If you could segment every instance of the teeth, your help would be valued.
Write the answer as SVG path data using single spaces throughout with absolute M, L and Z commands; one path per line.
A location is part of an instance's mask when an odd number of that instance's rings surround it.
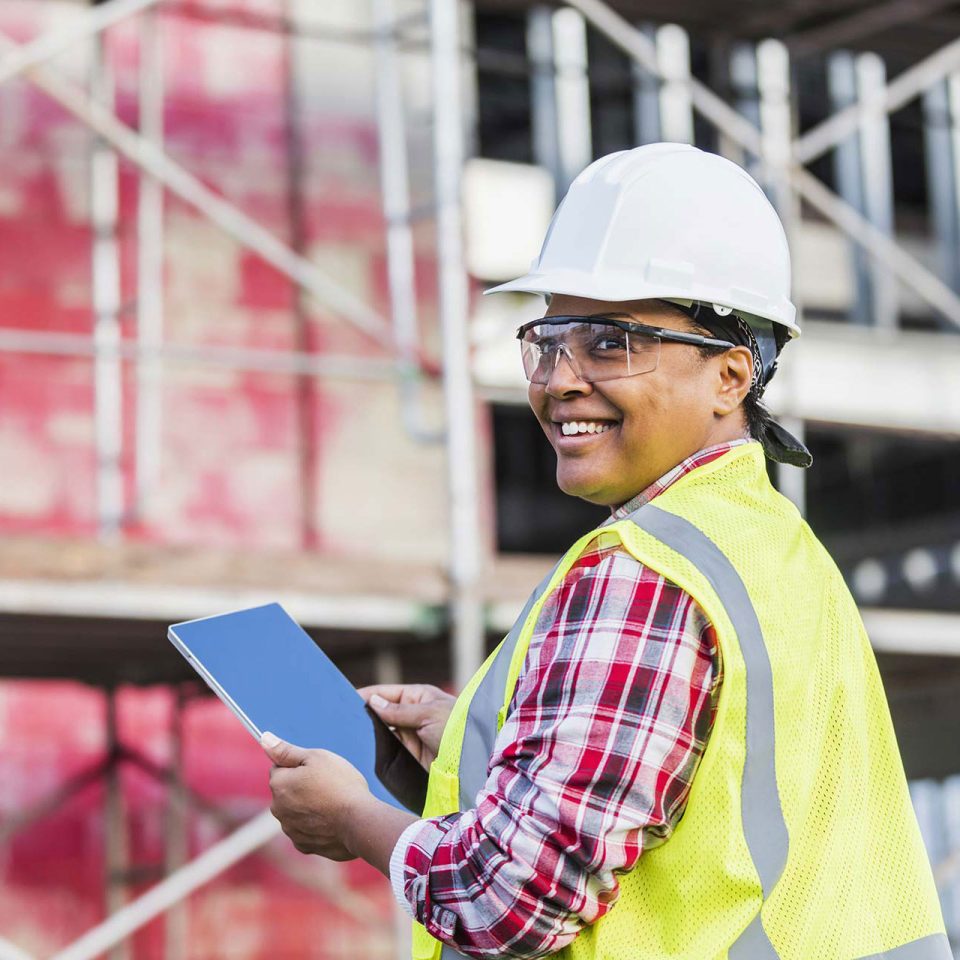
M 567 436 L 579 434 L 592 433 L 601 433 L 610 429 L 613 424 L 605 423 L 600 423 L 592 421 L 581 421 L 579 422 L 565 422 L 561 423 L 562 434 Z

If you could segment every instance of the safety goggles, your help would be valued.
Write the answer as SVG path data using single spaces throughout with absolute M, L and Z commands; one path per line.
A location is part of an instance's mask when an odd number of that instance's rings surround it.
M 592 383 L 633 376 L 654 371 L 658 365 L 661 342 L 668 341 L 692 345 L 731 348 L 736 345 L 729 341 L 639 323 L 613 315 L 572 316 L 558 315 L 532 321 L 520 327 L 516 336 L 520 340 L 524 372 L 529 382 L 546 385 L 561 356 L 565 356 L 573 372 L 579 379 Z

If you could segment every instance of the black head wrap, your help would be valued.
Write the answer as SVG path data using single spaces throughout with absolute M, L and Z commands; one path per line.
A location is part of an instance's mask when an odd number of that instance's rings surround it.
M 779 352 L 789 337 L 786 328 L 769 320 L 751 315 L 749 322 L 733 311 L 720 315 L 711 304 L 696 302 L 688 305 L 670 300 L 668 304 L 679 309 L 701 326 L 709 330 L 714 337 L 749 347 L 753 356 L 753 381 L 749 391 L 759 402 L 767 385 L 777 370 Z M 761 437 L 756 437 L 761 443 L 768 458 L 777 462 L 805 468 L 812 464 L 812 456 L 803 443 L 767 414 Z

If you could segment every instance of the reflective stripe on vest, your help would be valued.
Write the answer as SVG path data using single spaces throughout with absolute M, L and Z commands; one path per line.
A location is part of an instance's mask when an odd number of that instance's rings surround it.
M 789 841 L 776 782 L 772 669 L 759 621 L 742 579 L 724 553 L 691 522 L 648 503 L 630 515 L 629 520 L 693 564 L 709 582 L 726 611 L 739 640 L 746 676 L 746 748 L 741 787 L 741 818 L 745 840 L 766 901 L 786 865 Z M 461 809 L 470 809 L 486 781 L 486 773 L 498 732 L 498 716 L 505 699 L 505 687 L 514 651 L 530 611 L 548 585 L 554 571 L 550 572 L 531 596 L 476 691 L 470 705 L 459 766 Z M 954 960 L 946 935 L 935 934 L 859 960 Z M 729 949 L 728 960 L 778 960 L 779 955 L 765 932 L 759 912 Z M 440 960 L 452 960 L 463 955 L 444 944 Z
M 476 796 L 485 786 L 488 763 L 493 754 L 498 730 L 499 713 L 505 702 L 505 690 L 512 658 L 524 626 L 532 609 L 549 585 L 561 559 L 534 590 L 501 646 L 495 658 L 474 693 L 467 716 L 460 759 L 458 767 L 460 810 L 469 810 L 474 806 Z
M 629 517 L 639 527 L 691 562 L 710 583 L 727 613 L 739 640 L 746 673 L 746 747 L 741 789 L 741 815 L 745 840 L 759 877 L 765 901 L 786 865 L 789 842 L 776 783 L 772 670 L 759 622 L 742 580 L 728 559 L 711 540 L 689 521 L 648 504 Z M 769 940 L 757 915 L 730 949 L 729 960 L 775 960 L 777 953 Z

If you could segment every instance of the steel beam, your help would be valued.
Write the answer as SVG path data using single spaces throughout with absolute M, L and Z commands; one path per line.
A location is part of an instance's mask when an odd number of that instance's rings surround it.
M 659 66 L 655 44 L 628 21 L 600 0 L 566 0 L 567 4 L 582 13 L 589 23 L 649 72 L 659 77 L 664 76 Z M 701 82 L 690 79 L 690 97 L 693 107 L 723 132 L 742 146 L 759 156 L 761 152 L 761 138 L 758 129 Z
M 802 165 L 808 164 L 854 133 L 864 120 L 877 113 L 890 113 L 900 108 L 960 67 L 960 38 L 947 45 L 900 74 L 886 86 L 884 92 L 866 102 L 860 101 L 822 121 L 796 140 L 793 152 L 795 161 Z
M 880 57 L 872 53 L 864 53 L 857 56 L 855 66 L 859 99 L 866 108 L 859 132 L 864 196 L 864 215 L 880 232 L 893 239 L 894 233 L 893 186 L 892 161 L 888 115 L 872 106 L 882 98 L 886 85 L 885 66 Z M 899 318 L 898 285 L 896 280 L 878 259 L 872 257 L 869 267 L 871 311 L 870 321 L 873 326 L 885 329 L 895 329 Z
M 831 191 L 824 184 L 802 167 L 799 146 L 810 138 L 809 133 L 793 144 L 793 163 L 789 177 L 796 190 L 831 221 L 851 236 L 952 323 L 960 326 L 960 299 L 933 274 Z M 567 0 L 568 4 L 583 13 L 589 22 L 621 49 L 654 74 L 661 76 L 653 45 L 647 37 L 600 0 Z M 760 132 L 756 127 L 696 79 L 690 78 L 691 102 L 697 110 L 733 141 L 768 162 Z M 883 102 L 889 111 L 893 102 L 901 105 L 917 94 L 924 84 L 934 82 L 960 60 L 960 39 L 918 65 L 919 72 L 908 70 L 889 85 Z M 849 133 L 847 126 L 851 117 L 854 129 L 859 123 L 860 106 L 856 106 L 851 114 L 845 110 L 840 116 L 848 116 L 839 129 L 841 138 Z M 818 130 L 834 122 L 828 119 Z M 838 132 L 831 125 L 830 137 Z M 823 148 L 829 150 L 832 140 Z
M 759 128 L 761 121 L 760 96 L 756 44 L 749 41 L 739 41 L 731 45 L 729 52 L 728 76 L 733 101 L 736 108 L 750 123 Z M 731 143 L 729 138 L 721 134 L 724 144 L 723 155 L 745 167 L 752 176 L 757 177 L 758 158 L 743 149 L 739 143 Z
M 787 35 L 782 38 L 795 60 L 827 48 L 836 48 L 855 43 L 865 38 L 903 23 L 915 23 L 922 17 L 951 5 L 955 0 L 888 0 L 888 2 L 870 5 L 855 12 L 819 26 Z
M 951 289 L 900 247 L 892 238 L 868 221 L 849 205 L 840 199 L 815 176 L 805 169 L 794 167 L 791 172 L 791 179 L 795 187 L 807 202 L 859 243 L 874 257 L 891 271 L 904 283 L 910 287 L 954 325 L 960 326 L 960 299 Z
M 928 205 L 937 245 L 937 259 L 940 277 L 956 292 L 960 292 L 960 74 L 952 74 L 946 80 L 936 84 L 925 92 L 923 101 L 926 168 L 927 173 Z
M 838 143 L 832 155 L 834 179 L 839 196 L 862 216 L 865 208 L 861 155 L 862 145 L 859 137 L 852 135 Z M 829 99 L 834 111 L 842 110 L 858 102 L 855 61 L 851 51 L 839 50 L 828 56 L 826 73 Z M 871 301 L 868 256 L 864 248 L 850 239 L 851 286 L 853 290 L 848 321 L 865 326 L 870 324 Z
M 388 341 L 389 326 L 381 316 L 359 298 L 330 279 L 310 261 L 297 254 L 265 228 L 208 187 L 165 154 L 157 145 L 121 122 L 113 113 L 91 99 L 86 93 L 54 71 L 44 67 L 33 67 L 28 74 L 30 80 L 141 170 L 163 183 L 166 188 L 199 211 L 245 247 L 253 251 L 316 298 L 319 302 L 351 323 L 381 346 Z M 16 49 L 18 45 L 0 32 L 0 49 Z

